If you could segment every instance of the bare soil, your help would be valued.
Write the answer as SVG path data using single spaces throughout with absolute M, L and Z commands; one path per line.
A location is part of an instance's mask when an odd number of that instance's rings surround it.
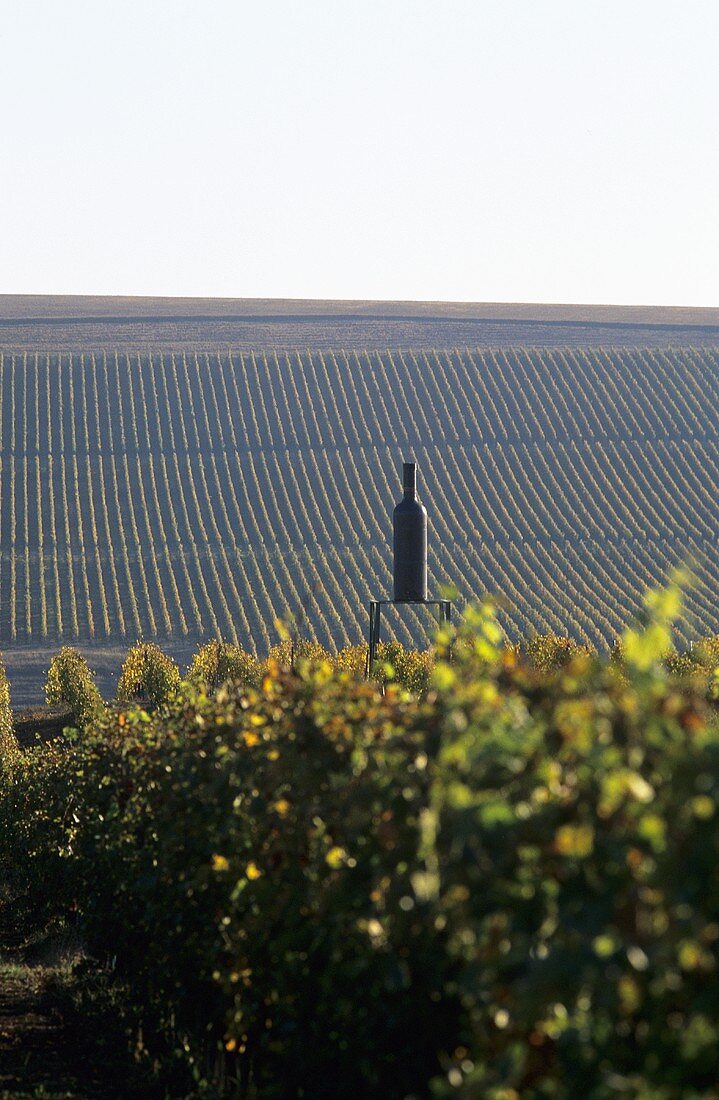
M 80 1011 L 72 995 L 77 982 L 75 971 L 82 959 L 82 949 L 68 937 L 68 932 L 30 931 L 32 923 L 22 911 L 22 900 L 10 898 L 7 889 L 0 899 L 0 1100 L 150 1100 L 159 1095 L 131 1058 L 122 1028 L 105 1007 L 96 1014 Z
M 62 643 L 59 641 L 51 645 L 32 646 L 20 643 L 7 644 L 2 653 L 2 660 L 10 682 L 12 709 L 40 707 L 44 700 L 44 690 L 49 666 L 52 659 L 60 650 Z M 101 694 L 106 701 L 114 699 L 122 664 L 133 641 L 129 639 L 122 645 L 69 642 L 87 659 Z M 207 639 L 159 638 L 158 643 L 165 653 L 177 660 L 183 675 L 200 644 Z
M 4 1098 L 41 1098 L 84 1100 L 109 1094 L 104 1089 L 102 1067 L 87 1048 L 86 1038 L 79 1022 L 63 1019 L 53 992 L 59 977 L 54 968 L 27 965 L 10 957 L 0 964 L 0 1096 Z
M 591 346 L 658 346 L 716 344 L 719 340 L 719 309 L 675 307 L 446 302 L 405 302 L 66 296 L 0 295 L 0 351 L 63 352 L 105 350 L 109 351 L 250 349 L 353 348 L 444 348 L 458 346 L 562 346 L 583 344 Z

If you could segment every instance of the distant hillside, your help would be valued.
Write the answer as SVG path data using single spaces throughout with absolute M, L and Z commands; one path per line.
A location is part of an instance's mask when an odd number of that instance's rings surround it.
M 304 631 L 336 645 L 364 637 L 367 599 L 390 593 L 391 517 L 403 457 L 419 461 L 421 495 L 429 510 L 431 585 L 454 582 L 464 599 L 499 593 L 509 636 L 553 630 L 606 647 L 638 608 L 644 586 L 660 583 L 673 563 L 692 559 L 706 586 L 690 593 L 683 638 L 719 629 L 719 502 L 719 346 L 700 348 L 457 348 L 446 351 L 338 351 L 122 355 L 107 353 L 2 355 L 0 366 L 0 641 L 7 654 L 74 641 L 99 649 L 153 636 L 185 652 L 198 641 L 218 634 L 263 652 L 275 638 L 274 618 L 301 612 Z M 405 642 L 418 637 L 422 619 L 409 609 L 389 621 L 388 629 Z
M 639 345 L 643 346 L 702 345 L 719 343 L 719 309 L 479 303 L 332 301 L 0 295 L 0 348 L 9 351 L 157 351 L 161 349 L 210 350 L 273 348 L 287 350 L 310 348 L 446 348 L 461 346 Z

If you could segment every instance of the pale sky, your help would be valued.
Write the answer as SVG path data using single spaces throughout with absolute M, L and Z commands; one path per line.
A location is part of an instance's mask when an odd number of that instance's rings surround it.
M 714 0 L 381 0 L 0 0 L 0 293 L 66 293 L 719 305 L 719 4 Z

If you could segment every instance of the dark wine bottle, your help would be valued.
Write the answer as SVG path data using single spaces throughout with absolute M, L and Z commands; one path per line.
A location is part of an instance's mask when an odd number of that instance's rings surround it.
M 400 602 L 427 600 L 427 511 L 416 496 L 416 463 L 406 461 L 403 465 L 403 500 L 394 508 L 393 519 L 394 576 L 394 600 Z

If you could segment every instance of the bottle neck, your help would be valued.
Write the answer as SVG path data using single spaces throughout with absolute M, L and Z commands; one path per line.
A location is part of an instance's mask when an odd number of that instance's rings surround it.
M 403 489 L 405 499 L 414 500 L 416 495 L 416 465 L 413 463 L 405 463 L 403 466 Z

